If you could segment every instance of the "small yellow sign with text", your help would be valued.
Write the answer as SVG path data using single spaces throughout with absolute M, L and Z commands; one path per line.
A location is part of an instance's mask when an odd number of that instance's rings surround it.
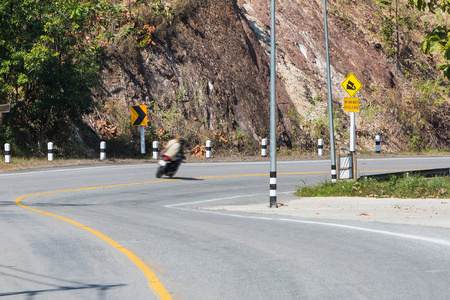
M 344 110 L 348 112 L 359 112 L 360 110 L 359 102 L 359 98 L 344 98 Z

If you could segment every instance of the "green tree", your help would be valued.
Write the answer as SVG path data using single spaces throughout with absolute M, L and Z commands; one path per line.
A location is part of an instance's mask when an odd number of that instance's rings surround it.
M 6 116 L 2 129 L 3 137 L 15 141 L 19 147 L 35 147 L 51 137 L 55 141 L 65 138 L 64 133 L 69 131 L 72 124 L 81 120 L 82 115 L 93 108 L 93 89 L 101 83 L 100 71 L 103 64 L 103 37 L 108 37 L 111 22 L 119 17 L 123 6 L 113 4 L 103 0 L 70 0 L 62 1 L 40 0 L 3 0 L 0 4 L 0 102 L 11 103 L 11 113 Z
M 432 54 L 439 53 L 443 56 L 444 61 L 438 65 L 437 69 L 442 70 L 446 78 L 450 79 L 450 29 L 445 26 L 436 26 L 424 38 L 424 40 L 421 44 L 421 50 L 427 54 Z M 428 11 L 434 14 L 441 12 L 444 14 L 450 14 L 450 0 L 409 0 L 409 3 L 412 7 L 416 7 L 420 11 Z

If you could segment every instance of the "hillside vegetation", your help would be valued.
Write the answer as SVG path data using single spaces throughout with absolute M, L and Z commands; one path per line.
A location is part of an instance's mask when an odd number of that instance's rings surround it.
M 130 105 L 148 105 L 149 111 L 146 139 L 149 148 L 153 140 L 165 141 L 173 134 L 181 134 L 187 138 L 194 154 L 201 154 L 200 146 L 208 139 L 212 140 L 215 151 L 228 154 L 257 154 L 259 140 L 269 137 L 269 74 L 270 0 L 225 0 L 121 1 L 117 0 L 59 1 L 5 0 L 0 5 L 0 103 L 11 103 L 11 112 L 1 118 L 0 143 L 11 143 L 17 156 L 43 156 L 48 140 L 55 143 L 58 155 L 68 157 L 94 157 L 100 140 L 107 140 L 109 151 L 116 156 L 138 156 L 139 131 L 130 123 Z M 381 135 L 383 152 L 437 150 L 449 149 L 450 106 L 448 96 L 447 50 L 443 35 L 446 29 L 447 13 L 430 13 L 418 2 L 422 11 L 416 10 L 406 1 L 339 0 L 329 2 L 328 13 L 333 104 L 337 145 L 346 147 L 349 137 L 349 119 L 341 104 L 346 93 L 339 84 L 352 71 L 364 86 L 358 94 L 361 104 L 357 119 L 357 151 L 373 151 L 374 135 Z M 277 139 L 279 148 L 286 152 L 306 153 L 314 152 L 318 138 L 329 140 L 322 2 L 280 1 L 277 5 Z M 429 56 L 421 52 L 442 54 L 438 56 Z

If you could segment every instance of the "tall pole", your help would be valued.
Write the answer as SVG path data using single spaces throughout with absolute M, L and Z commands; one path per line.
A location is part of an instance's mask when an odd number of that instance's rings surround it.
M 277 208 L 276 183 L 277 172 L 276 169 L 276 74 L 275 53 L 276 49 L 275 36 L 275 0 L 271 0 L 271 54 L 270 81 L 270 208 Z
M 395 9 L 395 13 L 396 27 L 396 31 L 397 45 L 396 60 L 397 68 L 399 68 L 399 63 L 398 59 L 399 55 L 399 39 L 398 22 L 398 0 L 396 0 Z
M 331 164 L 331 176 L 332 182 L 336 182 L 336 163 L 335 152 L 334 133 L 333 112 L 332 103 L 331 80 L 330 68 L 329 57 L 328 34 L 327 23 L 327 19 L 326 0 L 323 1 L 324 11 L 324 22 L 325 34 L 326 56 L 327 78 L 328 94 L 328 98 L 329 120 L 330 142 Z

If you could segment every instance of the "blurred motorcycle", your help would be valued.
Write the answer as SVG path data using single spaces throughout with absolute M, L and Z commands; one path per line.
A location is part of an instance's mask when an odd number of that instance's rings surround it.
M 158 163 L 159 166 L 156 173 L 156 178 L 160 178 L 164 175 L 165 175 L 171 178 L 174 176 L 178 169 L 180 165 L 184 162 L 182 157 L 177 159 L 178 160 L 172 161 L 170 160 L 169 156 L 165 155 L 162 155 L 161 158 Z

